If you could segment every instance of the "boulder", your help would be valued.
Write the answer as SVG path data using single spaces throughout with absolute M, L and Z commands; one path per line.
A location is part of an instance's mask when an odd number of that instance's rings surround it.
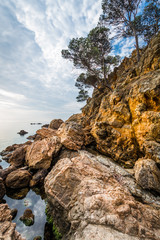
M 42 125 L 42 128 L 48 128 L 49 126 L 49 124 L 46 124 Z
M 19 188 L 23 188 L 28 186 L 30 181 L 32 177 L 30 173 L 26 170 L 18 169 L 14 171 L 9 174 L 8 175 L 5 181 L 7 187 L 10 188 L 14 189 Z
M 21 147 L 25 145 L 29 145 L 33 143 L 30 141 L 28 141 L 22 144 L 14 144 L 10 146 L 9 146 L 0 153 L 2 156 L 8 155 L 9 153 L 15 150 L 20 147 Z
M 0 179 L 1 177 L 4 181 L 6 179 L 7 175 L 16 170 L 17 168 L 14 166 L 9 166 L 8 168 L 4 169 L 0 169 Z
M 15 218 L 18 212 L 19 211 L 15 208 L 10 210 L 12 211 L 11 212 L 12 220 Z
M 52 137 L 57 135 L 55 130 L 48 128 L 44 128 L 37 130 L 36 133 L 38 136 L 36 136 L 36 140 L 39 135 L 41 138 L 42 139 Z
M 24 240 L 26 239 L 22 238 L 20 234 L 15 230 L 16 226 L 16 224 L 11 222 L 12 218 L 11 211 L 8 206 L 7 204 L 0 204 L 0 239 L 7 240 Z
M 22 199 L 26 197 L 30 189 L 27 187 L 26 188 L 16 189 L 10 189 L 12 188 L 7 189 L 6 195 L 10 198 L 13 199 L 17 199 L 15 200 L 20 199 Z
M 80 240 L 95 239 L 99 240 L 100 239 L 136 240 L 143 239 L 148 240 L 150 239 L 159 240 L 160 224 L 160 205 L 157 200 L 157 209 L 152 206 L 145 204 L 136 200 L 131 193 L 135 191 L 140 197 L 141 193 L 140 188 L 134 189 L 134 180 L 132 176 L 119 166 L 115 164 L 110 160 L 102 156 L 96 156 L 84 151 L 79 151 L 80 156 L 71 159 L 67 158 L 59 160 L 57 163 L 45 179 L 45 189 L 51 209 L 52 215 L 63 232 L 66 227 L 60 223 L 65 219 L 70 222 L 71 226 L 69 236 L 67 237 L 68 232 L 64 234 L 64 239 Z M 56 213 L 57 207 L 61 213 L 58 220 Z
M 0 178 L 0 200 L 3 199 L 3 198 L 6 193 L 6 191 L 4 183 L 2 178 Z
M 63 123 L 57 131 L 57 135 L 60 137 L 61 141 L 62 144 L 67 148 L 73 150 L 77 150 L 81 149 L 84 143 L 85 139 L 82 127 L 78 123 L 71 121 L 69 122 L 67 122 Z
M 57 154 L 60 150 L 62 146 L 62 145 L 60 142 L 60 138 L 55 136 L 54 137 L 46 138 L 45 138 L 42 140 L 34 142 L 31 146 L 28 147 L 26 155 L 26 162 L 29 167 L 35 169 L 48 169 L 50 166 L 52 161 L 52 157 L 56 156 Z
M 33 176 L 30 182 L 30 187 L 36 186 L 37 184 L 42 183 L 48 172 L 46 169 L 42 169 L 40 170 L 35 174 Z
M 20 130 L 20 132 L 16 133 L 22 136 L 26 134 L 27 134 L 29 133 L 24 130 Z
M 33 134 L 35 135 L 28 136 L 27 139 L 30 140 L 35 140 L 37 136 L 37 134 Z
M 49 127 L 50 128 L 56 130 L 59 128 L 64 121 L 60 119 L 54 119 L 50 122 Z
M 25 157 L 26 151 L 28 146 L 27 145 L 23 145 L 25 146 L 20 147 L 13 151 L 8 161 L 10 164 L 18 168 L 18 167 L 22 167 L 24 165 L 25 161 Z
M 136 163 L 134 169 L 135 167 L 135 177 L 137 182 L 141 187 L 145 189 L 154 190 L 158 192 L 160 192 L 160 171 L 157 166 L 155 162 L 151 159 L 139 159 Z
M 20 219 L 26 226 L 30 226 L 34 224 L 34 216 L 31 209 L 28 208 L 24 211 L 23 216 L 20 217 Z

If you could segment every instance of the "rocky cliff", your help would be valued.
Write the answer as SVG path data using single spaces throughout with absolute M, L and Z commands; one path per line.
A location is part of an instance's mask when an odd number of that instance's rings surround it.
M 2 153 L 11 165 L 8 169 L 0 170 L 1 183 L 2 188 L 0 196 L 3 197 L 8 188 L 16 189 L 28 186 L 32 187 L 38 184 L 44 183 L 48 203 L 47 210 L 54 222 L 54 230 L 59 237 L 58 228 L 65 240 L 146 240 L 160 240 L 160 32 L 145 49 L 141 50 L 141 58 L 139 63 L 136 62 L 135 50 L 129 58 L 125 58 L 119 67 L 107 77 L 113 91 L 103 88 L 94 91 L 92 98 L 88 99 L 86 106 L 82 109 L 82 113 L 73 115 L 65 122 L 59 119 L 51 122 L 48 128 L 42 128 L 33 136 L 34 142 L 30 141 L 20 145 L 16 144 L 7 148 Z
M 88 99 L 86 106 L 82 110 L 82 114 L 74 115 L 69 118 L 66 122 L 62 124 L 57 133 L 61 140 L 62 145 L 71 150 L 77 150 L 85 148 L 88 151 L 78 151 L 78 155 L 64 154 L 60 155 L 57 163 L 45 179 L 45 187 L 50 205 L 52 215 L 56 217 L 56 222 L 63 233 L 64 239 L 81 240 L 93 239 L 102 240 L 121 239 L 134 240 L 143 239 L 147 240 L 151 239 L 160 240 L 160 172 L 159 168 L 160 164 L 160 32 L 141 53 L 141 58 L 139 63 L 136 62 L 135 50 L 132 54 L 130 58 L 125 58 L 119 67 L 114 70 L 108 77 L 113 92 L 103 88 L 94 91 L 92 98 Z M 88 153 L 91 149 L 97 152 Z
M 105 89 L 101 92 L 96 90 L 93 94 L 93 98 L 89 99 L 87 104 L 82 111 L 84 127 L 90 130 L 91 135 L 93 136 L 96 144 L 96 148 L 101 152 L 109 156 L 116 161 L 120 162 L 127 167 L 132 167 L 137 159 L 143 157 L 152 159 L 158 163 L 160 163 L 160 34 L 158 34 L 150 43 L 147 48 L 142 51 L 142 56 L 138 65 L 135 61 L 135 52 L 133 52 L 131 58 L 125 58 L 121 64 L 108 78 L 113 89 L 112 93 Z

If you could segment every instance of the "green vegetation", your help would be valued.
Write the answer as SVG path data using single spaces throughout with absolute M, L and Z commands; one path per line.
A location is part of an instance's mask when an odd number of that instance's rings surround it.
M 120 61 L 120 57 L 118 56 L 109 55 L 112 49 L 110 35 L 110 30 L 115 31 L 115 38 L 122 37 L 120 38 L 134 37 L 135 39 L 137 54 L 137 62 L 140 58 L 139 43 L 139 38 L 140 36 L 144 38 L 145 42 L 149 42 L 152 36 L 158 32 L 160 28 L 160 4 L 159 0 L 102 0 L 102 7 L 103 13 L 100 17 L 98 25 L 88 33 L 87 37 L 74 38 L 69 42 L 68 49 L 62 50 L 62 57 L 71 61 L 72 61 L 75 67 L 83 70 L 84 72 L 80 74 L 76 81 L 75 85 L 79 90 L 79 94 L 77 97 L 77 102 L 86 101 L 89 97 L 87 88 L 93 87 L 100 90 L 105 88 L 112 90 L 107 79 L 108 75 L 114 67 L 118 65 Z M 145 3 L 143 10 L 141 3 Z
M 53 224 L 52 228 L 54 236 L 55 236 L 56 240 L 58 240 L 62 239 L 62 234 L 58 231 L 57 227 Z
M 143 13 L 141 17 L 142 21 L 142 25 L 144 40 L 148 43 L 150 41 L 151 37 L 155 35 L 160 29 L 160 4 L 159 0 L 146 0 L 147 3 L 149 3 L 144 9 Z
M 62 235 L 59 231 L 55 224 L 54 223 L 53 217 L 51 215 L 48 204 L 46 204 L 45 215 L 46 213 L 46 219 L 49 224 L 53 226 L 52 227 L 53 234 L 56 240 L 58 240 L 62 239 Z
M 140 58 L 139 50 L 138 33 L 137 25 L 135 24 L 138 11 L 138 8 L 141 2 L 141 0 L 102 0 L 102 4 L 103 14 L 101 18 L 107 25 L 111 25 L 112 26 L 117 27 L 117 34 L 119 34 L 124 37 L 133 36 L 135 37 L 137 56 L 138 62 Z
M 27 226 L 30 226 L 34 224 L 34 220 L 29 218 L 24 218 L 26 219 L 21 220 L 23 219 L 19 219 Z
M 75 86 L 80 90 L 77 99 L 78 101 L 82 101 L 88 99 L 88 92 L 84 88 L 94 87 L 95 88 L 99 88 L 100 84 L 108 88 L 112 91 L 112 90 L 107 81 L 107 77 L 110 72 L 112 68 L 118 64 L 120 59 L 118 56 L 110 56 L 111 47 L 110 42 L 108 37 L 109 29 L 101 26 L 97 26 L 96 28 L 92 29 L 86 38 L 73 38 L 70 42 L 67 50 L 62 50 L 62 56 L 66 59 L 73 61 L 74 66 L 82 69 L 86 71 L 77 78 Z

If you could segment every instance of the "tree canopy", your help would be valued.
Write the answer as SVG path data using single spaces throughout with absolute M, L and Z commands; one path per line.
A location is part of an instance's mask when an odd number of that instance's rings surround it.
M 116 26 L 118 36 L 128 37 L 129 36 L 134 36 L 135 38 L 136 44 L 137 56 L 138 62 L 140 57 L 139 52 L 139 45 L 138 40 L 139 30 L 138 26 L 140 22 L 137 17 L 138 11 L 139 6 L 141 2 L 141 0 L 102 0 L 102 4 L 103 14 L 102 13 L 101 20 L 103 20 L 109 27 L 109 25 Z
M 79 92 L 81 96 L 84 95 L 86 100 L 86 94 L 84 88 L 91 86 L 98 89 L 98 86 L 103 84 L 111 90 L 112 90 L 107 82 L 107 76 L 111 69 L 111 66 L 117 65 L 119 61 L 119 56 L 108 56 L 111 50 L 111 46 L 108 35 L 110 30 L 104 27 L 98 26 L 91 30 L 86 38 L 73 38 L 69 43 L 67 50 L 62 50 L 62 56 L 66 59 L 73 61 L 74 66 L 81 69 L 85 69 L 85 73 L 81 74 L 77 79 L 75 85 L 79 88 L 80 92 Z
M 146 0 L 147 5 L 144 9 L 142 16 L 143 33 L 144 39 L 147 42 L 149 42 L 152 36 L 156 34 L 159 31 L 160 27 L 160 1 L 158 0 Z

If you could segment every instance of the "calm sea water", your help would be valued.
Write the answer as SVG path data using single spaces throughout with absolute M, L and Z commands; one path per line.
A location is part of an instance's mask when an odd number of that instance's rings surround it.
M 19 209 L 16 218 L 12 221 L 17 223 L 17 227 L 16 228 L 22 235 L 24 237 L 28 240 L 32 240 L 36 236 L 41 236 L 43 240 L 45 221 L 46 223 L 45 210 L 45 203 L 42 199 L 38 192 L 38 189 L 34 189 L 29 191 L 25 197 L 25 198 L 19 200 L 15 199 L 12 199 L 16 197 L 14 195 L 13 198 L 11 193 L 9 197 L 7 196 L 4 197 L 8 204 L 11 209 L 15 208 Z M 6 122 L 8 123 L 0 123 L 0 152 L 8 146 L 17 143 L 23 143 L 27 141 L 27 137 L 36 133 L 36 130 L 40 129 L 42 125 L 32 125 L 28 122 L 22 122 L 24 123 L 18 122 L 10 123 Z M 26 227 L 19 219 L 23 214 L 23 213 L 26 208 L 28 208 L 32 209 L 33 213 L 35 216 L 35 220 L 34 225 Z M 29 133 L 27 135 L 21 136 L 16 133 L 23 129 Z M 5 168 L 9 165 L 4 161 L 3 160 L 0 164 L 4 168 Z M 1 161 L 1 157 L 0 155 L 0 159 Z M 41 123 L 44 124 L 46 123 Z

